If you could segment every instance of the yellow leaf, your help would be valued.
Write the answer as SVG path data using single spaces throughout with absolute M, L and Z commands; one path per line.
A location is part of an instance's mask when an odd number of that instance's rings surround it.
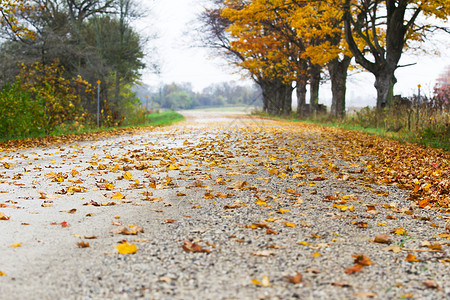
M 252 279 L 252 283 L 255 285 L 262 285 L 262 284 L 259 280 L 255 279 Z
M 126 242 L 124 243 L 122 243 L 114 247 L 118 250 L 119 255 L 120 254 L 133 254 L 137 252 L 137 248 L 136 248 L 135 244 L 130 244 Z
M 169 169 L 170 170 L 178 170 L 179 168 L 179 167 L 172 164 L 170 164 Z
M 124 179 L 129 180 L 134 176 L 130 173 L 132 172 L 126 171 L 128 172 L 123 173 L 123 175 L 122 175 Z
M 112 197 L 112 199 L 117 199 L 121 200 L 119 199 L 124 199 L 125 197 L 124 195 L 119 192 L 116 192 Z
M 281 208 L 278 210 L 278 213 L 284 214 L 285 213 L 290 212 L 290 210 Z
M 14 248 L 19 247 L 21 247 L 21 243 L 15 243 L 17 244 L 13 244 L 8 247 L 10 247 Z
M 0 271 L 0 278 L 2 276 L 6 276 L 6 274 L 5 273 Z
M 276 169 L 272 169 L 274 168 L 268 170 L 268 171 L 270 175 L 278 175 L 279 173 L 280 172 Z
M 105 188 L 108 190 L 113 190 L 115 187 L 115 185 L 110 183 L 106 184 L 105 183 Z
M 286 221 L 285 226 L 290 227 L 296 227 L 296 224 L 295 223 L 287 222 Z
M 308 242 L 302 241 L 297 243 L 305 246 L 307 246 L 311 244 Z
M 256 199 L 255 204 L 266 207 L 270 207 L 269 206 L 265 201 L 261 200 L 257 200 Z
M 318 252 L 314 252 L 316 253 L 313 253 L 313 257 L 318 257 L 322 256 L 322 254 Z
M 378 222 L 377 225 L 382 226 L 386 226 L 384 227 L 389 226 L 383 223 Z
M 394 228 L 393 230 L 393 234 L 394 233 L 398 235 L 407 235 L 407 233 L 406 229 L 402 228 L 404 227 Z

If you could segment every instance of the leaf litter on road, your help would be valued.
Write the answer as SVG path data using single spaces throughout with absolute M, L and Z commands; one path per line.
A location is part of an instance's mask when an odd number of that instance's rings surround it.
M 177 240 L 166 239 L 165 247 L 181 249 L 189 253 L 210 253 L 208 257 L 249 255 L 263 265 L 277 259 L 292 268 L 279 272 L 279 266 L 273 266 L 273 271 L 247 275 L 252 278 L 253 285 L 276 289 L 284 285 L 282 278 L 288 278 L 288 283 L 314 282 L 314 272 L 300 273 L 290 265 L 299 258 L 309 270 L 316 270 L 328 261 L 335 262 L 334 274 L 343 273 L 338 263 L 354 252 L 349 245 L 355 245 L 365 253 L 354 256 L 354 267 L 343 266 L 346 274 L 352 276 L 352 286 L 372 270 L 402 260 L 410 264 L 425 261 L 435 264 L 446 264 L 446 257 L 437 257 L 443 252 L 427 252 L 430 256 L 419 259 L 413 254 L 404 257 L 397 254 L 409 250 L 420 250 L 417 241 L 424 232 L 432 242 L 424 249 L 442 251 L 449 245 L 435 243 L 445 239 L 445 227 L 448 220 L 439 215 L 439 205 L 444 208 L 450 205 L 445 196 L 448 189 L 449 171 L 448 154 L 433 150 L 428 153 L 416 147 L 340 130 L 323 128 L 311 125 L 274 122 L 262 130 L 257 126 L 244 126 L 227 131 L 220 128 L 189 129 L 180 127 L 174 130 L 173 146 L 159 146 L 157 140 L 148 141 L 152 134 L 116 140 L 107 146 L 89 144 L 64 147 L 73 157 L 61 157 L 60 166 L 66 170 L 52 169 L 49 163 L 44 178 L 49 186 L 37 186 L 42 192 L 34 198 L 49 201 L 44 209 L 70 214 L 71 220 L 53 222 L 63 228 L 76 223 L 87 215 L 83 207 L 60 208 L 69 197 L 79 199 L 100 214 L 109 210 L 120 213 L 133 207 L 153 216 L 159 213 L 158 226 L 164 225 L 168 237 L 187 227 L 184 236 L 177 234 Z M 112 221 L 117 227 L 111 233 L 128 235 L 143 234 L 143 241 L 153 241 L 152 227 L 144 233 L 136 227 L 125 226 L 124 221 Z M 214 233 L 210 242 L 221 246 L 213 250 L 201 239 L 191 239 L 188 234 L 206 235 L 220 228 L 225 232 L 232 231 L 229 235 Z M 119 254 L 141 254 L 133 244 L 122 242 L 115 246 Z M 12 181 L 22 163 L 11 158 L 5 171 L 9 177 L 4 179 Z M 206 219 L 212 209 L 218 216 L 220 221 L 209 222 L 196 219 L 204 213 Z M 103 230 L 97 229 L 96 236 L 108 232 L 106 222 Z M 193 225 L 209 228 L 195 233 Z M 10 220 L 9 216 L 0 211 L 0 220 Z M 383 251 L 383 245 L 376 244 L 391 244 L 388 252 Z M 186 204 L 186 209 L 181 213 L 175 210 Z M 44 159 L 36 155 L 26 154 L 39 160 Z M 372 293 L 359 292 L 368 298 Z M 197 222 L 188 223 L 193 215 Z M 18 199 L 23 206 L 28 205 L 25 201 Z M 78 246 L 90 243 L 78 242 Z M 403 272 L 399 266 L 395 272 Z M 110 202 L 105 199 L 121 200 Z M 87 213 L 95 218 L 97 214 Z

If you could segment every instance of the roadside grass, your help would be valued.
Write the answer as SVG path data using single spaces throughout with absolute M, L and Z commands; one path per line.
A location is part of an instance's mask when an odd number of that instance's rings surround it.
M 307 119 L 299 119 L 295 113 L 287 116 L 271 116 L 262 112 L 257 112 L 256 114 L 262 117 L 280 120 L 285 120 L 313 124 L 323 126 L 343 129 L 353 131 L 358 131 L 381 137 L 414 144 L 421 146 L 450 151 L 450 125 L 448 124 L 438 126 L 407 130 L 406 128 L 395 132 L 396 131 L 389 130 L 389 126 L 384 123 L 380 126 L 367 126 L 367 124 L 361 125 L 353 117 L 347 117 L 342 120 L 337 120 L 325 115 L 320 116 L 310 117 Z
M 51 135 L 37 134 L 39 135 L 31 135 L 25 138 L 20 138 L 16 139 L 12 138 L 0 137 L 0 148 L 10 148 L 13 144 L 17 146 L 22 143 L 27 144 L 39 144 L 52 143 L 56 141 L 71 140 L 69 139 L 80 140 L 94 139 L 109 134 L 115 134 L 128 133 L 141 130 L 148 128 L 155 127 L 167 126 L 184 120 L 184 117 L 180 114 L 174 111 L 165 111 L 148 114 L 146 120 L 140 123 L 113 127 L 100 127 L 83 125 L 77 124 L 75 127 L 73 124 L 66 126 L 57 128 Z M 41 139 L 41 142 L 36 141 Z

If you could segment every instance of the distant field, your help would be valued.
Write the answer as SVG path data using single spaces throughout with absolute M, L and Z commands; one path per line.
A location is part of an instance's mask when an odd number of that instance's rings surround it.
M 236 106 L 232 107 L 214 107 L 200 108 L 188 110 L 185 111 L 194 112 L 198 111 L 205 112 L 209 112 L 207 111 L 216 112 L 233 112 L 250 113 L 255 110 L 259 108 L 258 107 L 252 106 Z

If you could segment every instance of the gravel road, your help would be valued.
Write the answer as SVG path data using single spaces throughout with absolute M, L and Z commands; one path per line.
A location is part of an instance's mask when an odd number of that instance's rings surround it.
M 420 209 L 407 199 L 409 195 L 395 186 L 377 184 L 367 167 L 371 157 L 352 157 L 351 148 L 341 149 L 332 133 L 312 126 L 250 118 L 243 115 L 206 112 L 187 116 L 186 122 L 160 129 L 90 141 L 23 150 L 4 150 L 0 152 L 0 220 L 0 287 L 0 299 L 362 299 L 450 299 L 450 235 L 447 229 L 450 217 L 438 210 Z M 137 248 L 136 254 L 119 254 L 117 249 L 125 240 Z

